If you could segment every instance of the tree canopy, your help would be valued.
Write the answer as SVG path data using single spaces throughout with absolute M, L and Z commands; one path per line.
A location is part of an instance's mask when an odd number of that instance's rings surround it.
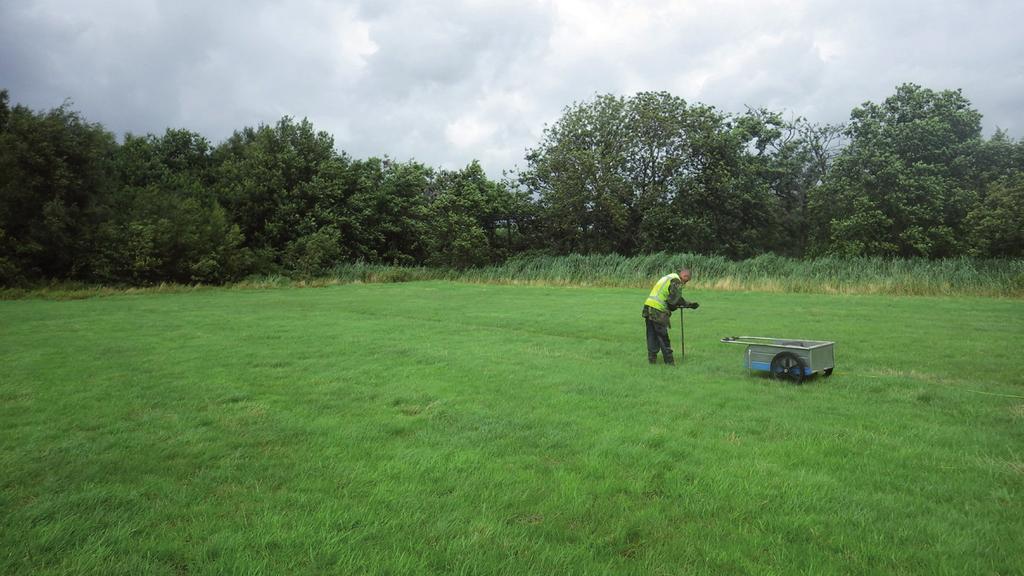
M 502 180 L 491 179 L 476 160 L 456 171 L 386 158 L 355 159 L 336 149 L 333 138 L 307 121 L 285 117 L 274 124 L 242 128 L 218 145 L 187 129 L 170 128 L 162 135 L 125 135 L 120 142 L 100 125 L 86 121 L 69 103 L 42 113 L 9 102 L 8 92 L 0 90 L 0 284 L 62 280 L 138 284 L 162 282 L 225 282 L 251 274 L 319 275 L 346 261 L 464 268 L 494 263 L 523 252 L 640 254 L 663 251 L 689 252 L 741 258 L 767 253 L 795 256 L 826 254 L 937 257 L 1019 257 L 1024 255 L 1024 146 L 1002 131 L 983 137 L 980 113 L 961 92 L 904 84 L 881 103 L 866 102 L 852 110 L 848 125 L 823 125 L 760 108 L 732 114 L 664 92 L 643 92 L 630 96 L 604 95 L 569 105 L 525 156 L 525 166 Z

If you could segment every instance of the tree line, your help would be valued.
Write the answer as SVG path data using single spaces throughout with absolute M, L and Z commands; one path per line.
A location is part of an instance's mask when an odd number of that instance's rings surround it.
M 162 135 L 125 135 L 122 141 L 66 104 L 46 112 L 9 104 L 8 92 L 0 90 L 0 285 L 62 280 L 141 285 L 160 282 L 219 283 L 254 274 L 319 275 L 346 261 L 465 268 L 500 262 L 519 254 L 617 253 L 626 256 L 664 251 L 720 255 L 735 259 L 770 253 L 788 256 L 1017 257 L 1024 255 L 1024 146 L 1001 131 L 985 139 L 980 114 L 959 91 L 935 91 L 906 83 L 882 103 L 867 102 L 853 110 L 847 125 L 821 125 L 760 108 L 734 114 L 658 91 L 626 96 L 603 95 L 568 106 L 525 156 L 525 165 L 496 182 L 474 161 L 461 170 L 436 169 L 418 162 L 378 158 L 356 159 L 336 149 L 331 135 L 287 116 L 274 124 L 241 129 L 218 145 L 187 129 L 169 129 Z

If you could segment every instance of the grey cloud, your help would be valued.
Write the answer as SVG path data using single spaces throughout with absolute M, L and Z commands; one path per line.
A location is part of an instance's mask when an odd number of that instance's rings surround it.
M 118 133 L 162 132 L 167 126 L 196 129 L 216 143 L 241 127 L 274 122 L 284 114 L 310 118 L 318 128 L 334 133 L 338 147 L 357 157 L 386 154 L 402 160 L 413 158 L 438 166 L 459 167 L 478 157 L 493 176 L 521 161 L 524 149 L 535 145 L 545 123 L 554 121 L 566 105 L 606 92 L 625 94 L 639 90 L 664 90 L 732 112 L 763 106 L 825 122 L 845 121 L 854 105 L 888 96 L 896 85 L 909 80 L 936 89 L 961 88 L 983 114 L 988 132 L 998 124 L 1019 139 L 1024 128 L 1021 97 L 1024 91 L 1024 48 L 1015 29 L 1024 12 L 1018 2 L 816 2 L 796 0 L 744 3 L 697 0 L 680 3 L 649 1 L 595 3 L 531 0 L 493 2 L 378 0 L 355 3 L 319 1 L 121 2 L 51 0 L 44 2 L 0 4 L 0 87 L 9 88 L 12 100 L 38 109 L 54 107 L 69 96 L 84 115 Z

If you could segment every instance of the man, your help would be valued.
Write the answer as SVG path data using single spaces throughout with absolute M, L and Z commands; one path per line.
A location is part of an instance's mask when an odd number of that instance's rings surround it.
M 682 287 L 692 278 L 689 269 L 683 268 L 677 273 L 672 273 L 663 277 L 655 284 L 645 302 L 642 314 L 646 321 L 648 359 L 650 364 L 655 364 L 660 349 L 666 365 L 674 365 L 674 359 L 669 337 L 671 311 L 682 308 L 698 309 L 698 302 L 687 302 L 682 296 Z

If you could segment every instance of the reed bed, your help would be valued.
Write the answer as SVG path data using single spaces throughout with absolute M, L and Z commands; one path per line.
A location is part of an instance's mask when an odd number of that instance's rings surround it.
M 284 287 L 318 287 L 355 283 L 381 283 L 443 280 L 489 284 L 612 287 L 647 287 L 655 278 L 684 266 L 690 268 L 694 275 L 691 287 L 701 289 L 790 293 L 873 294 L 917 296 L 953 296 L 1024 297 L 1024 259 L 978 259 L 966 257 L 934 260 L 872 257 L 795 259 L 768 254 L 736 262 L 717 255 L 656 253 L 629 257 L 614 254 L 526 255 L 512 258 L 500 264 L 463 270 L 355 262 L 339 264 L 327 274 L 316 278 L 295 278 L 282 274 L 254 276 L 229 285 L 233 289 L 258 289 Z M 119 287 L 61 283 L 30 288 L 9 288 L 0 290 L 0 300 L 27 298 L 70 299 L 138 292 L 180 292 L 207 289 L 200 285 L 161 284 L 147 287 Z
M 594 255 L 540 256 L 514 258 L 500 265 L 463 271 L 457 279 L 482 282 L 596 286 L 642 287 L 649 285 L 653 279 L 682 266 L 690 268 L 695 276 L 690 286 L 704 289 L 775 292 L 885 294 L 892 295 L 964 295 L 1018 297 L 1024 296 L 1024 260 L 988 260 L 961 258 L 943 260 L 827 257 L 801 260 L 770 255 L 739 261 L 732 261 L 719 256 L 658 253 L 644 256 Z

